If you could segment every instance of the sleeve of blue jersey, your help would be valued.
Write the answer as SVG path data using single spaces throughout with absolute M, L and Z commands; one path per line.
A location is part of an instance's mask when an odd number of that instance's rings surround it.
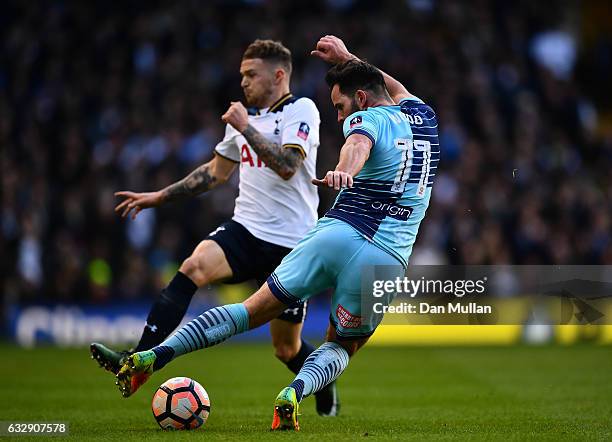
M 343 125 L 343 130 L 345 138 L 347 138 L 353 134 L 361 134 L 368 137 L 372 142 L 373 146 L 376 142 L 379 134 L 379 122 L 373 112 L 365 111 L 358 111 L 346 118 Z
M 398 104 L 400 105 L 408 101 L 413 101 L 424 104 L 423 100 L 413 95 L 412 96 L 406 97 L 401 100 L 400 100 Z

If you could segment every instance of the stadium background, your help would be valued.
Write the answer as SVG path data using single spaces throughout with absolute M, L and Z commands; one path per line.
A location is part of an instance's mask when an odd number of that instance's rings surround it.
M 553 329 L 516 326 L 382 326 L 339 379 L 342 413 L 336 420 L 320 418 L 308 398 L 300 409 L 301 434 L 268 434 L 271 399 L 291 375 L 273 356 L 265 328 L 235 342 L 182 358 L 159 373 L 127 402 L 119 398 L 112 377 L 95 367 L 83 345 L 94 339 L 117 344 L 137 338 L 152 299 L 199 240 L 231 214 L 237 179 L 208 195 L 141 213 L 137 222 L 125 222 L 114 214 L 114 190 L 154 190 L 178 179 L 207 159 L 223 131 L 220 116 L 230 101 L 240 98 L 238 66 L 243 49 L 256 37 L 280 38 L 294 53 L 293 93 L 314 98 L 322 114 L 318 172 L 334 166 L 342 138 L 323 78 L 327 66 L 307 56 L 315 41 L 327 32 L 342 36 L 353 51 L 392 73 L 439 112 L 443 152 L 432 202 L 417 242 L 412 263 L 491 264 L 612 264 L 610 229 L 612 166 L 612 18 L 606 1 L 555 1 L 327 0 L 300 2 L 275 0 L 144 2 L 5 0 L 0 5 L 0 345 L 3 406 L 0 421 L 65 421 L 76 440 L 160 440 L 193 438 L 192 434 L 167 434 L 157 430 L 150 413 L 150 398 L 159 384 L 171 376 L 189 376 L 201 382 L 210 393 L 214 409 L 201 435 L 209 440 L 356 440 L 365 436 L 379 440 L 612 440 L 612 354 L 608 345 L 557 345 L 579 341 L 612 342 L 611 326 L 566 326 Z M 199 314 L 204 304 L 240 300 L 250 286 L 222 286 L 202 289 L 189 314 Z M 327 298 L 315 299 L 304 331 L 314 343 L 320 342 L 327 319 Z M 320 212 L 327 210 L 335 194 L 322 190 Z M 519 344 L 527 336 L 556 343 L 538 346 Z
M 314 98 L 322 117 L 318 172 L 334 167 L 342 137 L 323 77 L 327 66 L 308 55 L 319 37 L 329 32 L 341 36 L 353 52 L 388 71 L 439 112 L 443 156 L 430 207 L 411 260 L 415 263 L 481 264 L 612 264 L 611 222 L 612 204 L 612 25 L 604 2 L 549 1 L 545 2 L 473 1 L 468 8 L 461 2 L 426 0 L 382 1 L 333 0 L 301 2 L 248 0 L 232 1 L 134 2 L 2 2 L 0 18 L 0 144 L 2 148 L 1 220 L 2 330 L 25 346 L 48 341 L 64 345 L 84 343 L 93 337 L 113 342 L 135 338 L 150 303 L 198 241 L 231 215 L 238 179 L 197 199 L 142 212 L 136 222 L 124 221 L 113 213 L 116 190 L 154 191 L 182 177 L 209 157 L 224 128 L 219 119 L 231 100 L 242 98 L 238 68 L 243 49 L 256 37 L 280 39 L 292 50 L 294 59 L 292 93 Z M 406 328 L 381 330 L 380 339 L 386 342 L 420 341 L 438 332 L 440 342 L 481 342 L 484 334 L 473 330 L 421 329 L 406 333 Z M 214 302 L 239 299 L 250 290 L 249 286 L 203 288 L 197 301 Z M 320 338 L 326 322 L 326 298 L 315 300 L 306 333 Z M 498 342 L 511 343 L 521 338 L 521 328 L 500 329 Z M 330 206 L 334 193 L 321 191 L 321 214 Z

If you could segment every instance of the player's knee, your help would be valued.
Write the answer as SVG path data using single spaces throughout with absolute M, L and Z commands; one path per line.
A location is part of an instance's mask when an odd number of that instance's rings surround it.
M 335 344 L 336 343 L 345 349 L 350 358 L 367 342 L 368 338 L 358 338 L 360 339 L 342 340 L 334 339 Z
M 351 357 L 356 353 L 359 348 L 359 347 L 355 341 L 341 342 L 343 341 L 336 341 L 337 345 L 338 344 L 345 349 L 349 356 L 350 357 Z
M 280 343 L 276 342 L 274 343 L 275 355 L 276 357 L 283 362 L 286 363 L 295 357 L 299 351 L 300 342 L 296 343 L 292 343 L 284 342 Z
M 179 270 L 191 279 L 199 287 L 208 283 L 208 277 L 204 260 L 202 255 L 198 254 L 193 254 L 183 262 Z
M 335 328 L 331 323 L 328 327 L 326 335 L 326 340 L 329 342 L 335 342 L 346 350 L 350 358 L 369 340 L 369 336 L 365 337 L 350 339 L 345 339 L 339 340 Z

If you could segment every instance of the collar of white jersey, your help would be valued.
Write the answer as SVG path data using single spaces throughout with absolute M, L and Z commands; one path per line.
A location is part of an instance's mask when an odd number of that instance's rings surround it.
M 254 108 L 249 108 L 248 111 L 249 115 L 256 116 L 272 113 L 278 112 L 282 110 L 285 105 L 292 103 L 298 99 L 289 92 L 281 97 L 274 103 L 268 108 L 260 108 L 262 109 Z

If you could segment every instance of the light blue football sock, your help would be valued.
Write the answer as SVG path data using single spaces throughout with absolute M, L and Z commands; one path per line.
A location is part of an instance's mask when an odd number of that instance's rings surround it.
M 290 385 L 296 392 L 298 402 L 300 402 L 303 398 L 315 393 L 336 379 L 348 366 L 349 356 L 346 350 L 340 345 L 334 342 L 326 342 L 309 355 L 295 379 Z
M 247 309 L 242 303 L 237 303 L 213 308 L 205 312 L 182 327 L 160 344 L 152 349 L 157 356 L 154 366 L 156 371 L 178 356 L 204 348 L 210 347 L 224 341 L 232 336 L 248 331 L 249 317 Z

